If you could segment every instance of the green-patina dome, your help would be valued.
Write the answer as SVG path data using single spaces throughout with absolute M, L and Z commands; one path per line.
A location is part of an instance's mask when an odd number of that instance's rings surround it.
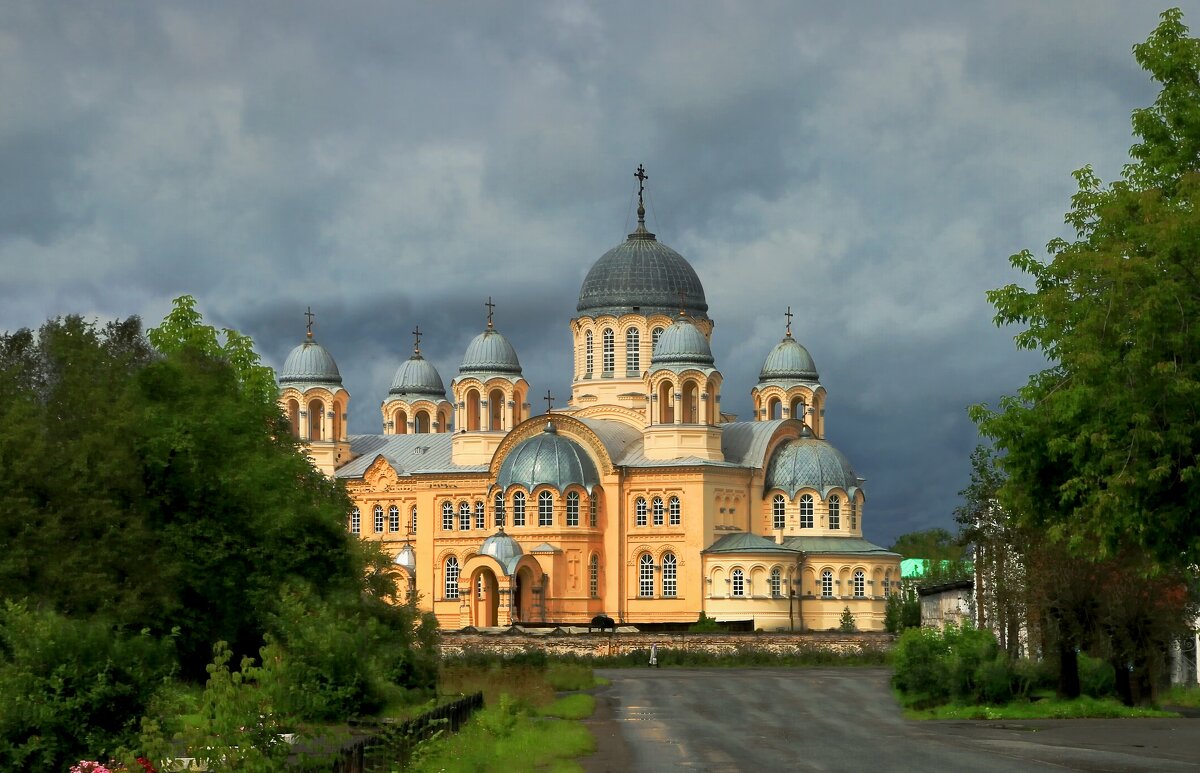
M 497 485 L 503 491 L 514 485 L 519 485 L 530 491 L 540 485 L 549 485 L 561 493 L 570 485 L 579 485 L 589 492 L 599 483 L 599 476 L 595 465 L 583 448 L 573 441 L 559 435 L 552 424 L 547 424 L 544 432 L 521 442 L 508 454 L 502 463 L 497 476 Z
M 792 380 L 817 381 L 819 377 L 813 358 L 806 348 L 796 341 L 789 333 L 774 348 L 767 357 L 760 371 L 759 380 L 760 384 L 776 381 L 788 381 Z
M 830 443 L 812 436 L 811 431 L 806 428 L 802 436 L 782 443 L 772 454 L 765 473 L 764 491 L 780 489 L 792 497 L 803 488 L 811 488 L 821 492 L 822 498 L 830 489 L 839 488 L 851 494 L 858 490 L 859 480 L 846 457 Z
M 328 351 L 314 340 L 310 338 L 293 349 L 289 354 L 280 372 L 279 381 L 281 387 L 290 386 L 322 385 L 327 386 L 342 386 L 342 380 L 337 365 Z
M 674 366 L 689 365 L 709 367 L 713 366 L 714 360 L 707 338 L 690 320 L 681 317 L 661 334 L 653 350 L 651 360 L 652 366 Z
M 480 548 L 480 554 L 490 556 L 499 562 L 505 569 L 506 573 L 511 574 L 523 554 L 523 550 L 515 539 L 501 529 L 485 539 Z
M 676 314 L 682 309 L 694 317 L 707 318 L 708 306 L 700 279 L 688 261 L 676 251 L 656 240 L 655 236 L 640 226 L 621 244 L 608 251 L 595 262 L 584 279 L 579 295 L 577 312 L 587 315 L 638 313 L 644 315 L 655 313 Z
M 445 399 L 445 388 L 439 373 L 433 364 L 425 359 L 418 353 L 414 353 L 411 357 L 399 366 L 393 379 L 389 394 L 400 396 L 423 397 L 438 399 Z
M 493 328 L 489 328 L 473 339 L 467 348 L 459 368 L 459 375 L 464 376 L 472 375 L 484 378 L 494 375 L 521 376 L 522 370 L 515 350 L 506 337 Z

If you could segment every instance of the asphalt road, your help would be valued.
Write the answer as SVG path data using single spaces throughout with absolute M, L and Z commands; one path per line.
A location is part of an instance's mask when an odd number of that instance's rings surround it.
M 1011 722 L 905 721 L 890 692 L 887 669 L 691 669 L 597 670 L 613 684 L 597 691 L 597 713 L 590 723 L 601 750 L 581 761 L 586 771 L 836 771 L 1200 771 L 1200 719 L 1108 720 L 1046 720 Z

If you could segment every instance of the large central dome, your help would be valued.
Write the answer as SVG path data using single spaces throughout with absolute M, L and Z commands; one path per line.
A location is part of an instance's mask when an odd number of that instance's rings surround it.
M 682 309 L 692 317 L 707 318 L 708 305 L 699 277 L 685 258 L 659 241 L 641 224 L 624 242 L 605 253 L 590 269 L 580 289 L 577 311 L 586 315 L 637 313 L 644 315 L 663 313 L 674 316 L 680 312 L 682 295 Z

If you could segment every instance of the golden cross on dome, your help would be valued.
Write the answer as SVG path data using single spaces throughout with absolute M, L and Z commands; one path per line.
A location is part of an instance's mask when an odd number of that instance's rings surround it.
M 311 306 L 309 306 L 305 312 L 307 337 L 311 339 L 312 337 L 312 327 L 315 316 L 311 311 Z
M 414 353 L 419 355 L 420 351 L 419 346 L 421 335 L 421 331 L 419 330 L 419 326 L 418 324 L 412 333 L 415 339 L 414 346 Z
M 484 305 L 488 308 L 487 325 L 489 329 L 493 327 L 493 314 L 495 305 L 492 301 L 491 297 L 489 296 L 487 301 Z
M 543 399 L 545 399 L 547 403 L 547 414 L 552 412 L 554 398 L 552 395 L 550 390 L 548 388 L 546 395 Z
M 790 309 L 790 305 L 789 305 L 785 314 L 787 321 L 786 332 L 787 336 L 791 337 L 791 321 L 793 316 L 794 316 Z

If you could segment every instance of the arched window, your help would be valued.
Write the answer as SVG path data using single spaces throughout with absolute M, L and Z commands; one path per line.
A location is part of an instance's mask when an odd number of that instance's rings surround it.
M 865 596 L 865 574 L 863 570 L 855 570 L 853 577 L 853 595 L 857 598 L 861 598 Z
M 410 522 L 410 534 L 416 534 L 417 532 L 418 510 L 416 505 L 411 507 Z
M 472 388 L 467 391 L 465 398 L 465 405 L 466 415 L 465 428 L 469 431 L 478 431 L 480 428 L 480 420 L 481 398 L 480 394 L 477 390 Z
M 647 526 L 647 504 L 645 499 L 639 497 L 635 503 L 635 526 Z
M 603 373 L 611 376 L 615 368 L 615 337 L 612 329 L 606 327 L 602 334 L 602 357 Z
M 417 412 L 415 416 L 415 422 L 414 431 L 418 434 L 426 434 L 430 433 L 430 417 L 427 411 L 422 410 Z
M 664 505 L 663 500 L 659 497 L 655 497 L 652 502 L 653 525 L 660 526 L 664 524 Z
M 589 524 L 591 528 L 596 528 L 598 525 L 598 510 L 596 494 L 594 490 L 592 495 L 589 499 Z
M 676 526 L 681 524 L 681 504 L 678 497 L 672 496 L 669 500 L 668 504 L 669 520 L 669 525 Z
M 589 564 L 589 591 L 592 598 L 599 598 L 599 560 L 598 555 L 594 554 L 590 557 Z
M 453 530 L 454 524 L 454 516 L 453 505 L 449 502 L 444 502 L 442 506 L 443 526 L 443 530 Z
M 841 504 L 839 495 L 832 495 L 829 500 L 828 507 L 828 522 L 830 530 L 840 530 L 840 516 Z
M 673 553 L 664 553 L 662 560 L 662 596 L 668 598 L 677 596 L 677 560 Z
M 782 404 L 778 398 L 771 398 L 768 403 L 768 418 L 772 420 L 777 420 L 782 418 Z
M 293 438 L 300 438 L 300 426 L 299 422 L 300 414 L 300 407 L 297 400 L 291 398 L 288 402 L 287 412 Z
M 458 560 L 455 556 L 451 556 L 446 560 L 445 567 L 444 597 L 448 600 L 459 599 L 459 577 L 460 569 Z
M 833 577 L 831 569 L 826 569 L 822 571 L 821 578 L 821 596 L 825 598 L 831 598 L 833 595 Z
M 790 409 L 790 414 L 791 418 L 802 421 L 805 421 L 807 412 L 807 407 L 804 398 L 796 398 L 791 402 Z
M 640 334 L 637 328 L 631 327 L 626 330 L 626 367 L 628 376 L 640 375 Z
M 393 419 L 393 429 L 395 434 L 408 434 L 408 421 L 407 414 L 403 409 L 398 409 L 394 412 Z
M 396 533 L 400 531 L 400 519 L 399 508 L 394 505 L 390 506 L 388 511 L 389 529 L 390 532 Z
M 309 437 L 310 440 L 318 441 L 323 439 L 322 434 L 324 407 L 323 402 L 316 400 L 312 400 L 308 405 Z
M 580 499 L 578 492 L 569 492 L 566 498 L 566 525 L 569 527 L 579 527 L 579 522 Z
M 485 515 L 485 507 L 483 501 L 476 501 L 474 505 L 475 513 L 476 528 L 482 530 L 486 528 Z
M 513 496 L 513 504 L 514 516 L 513 523 L 515 527 L 521 527 L 525 526 L 526 515 L 525 511 L 526 505 L 526 500 L 524 492 L 518 491 Z
M 743 569 L 733 569 L 732 576 L 732 595 L 735 597 L 744 597 L 746 594 L 745 579 Z
M 639 561 L 639 597 L 652 598 L 654 591 L 654 567 L 653 558 L 647 553 L 642 555 Z
M 771 570 L 770 577 L 770 591 L 772 596 L 777 598 L 781 596 L 782 584 L 782 575 L 780 567 L 775 567 Z
M 361 530 L 361 513 L 359 507 L 355 507 L 351 510 L 350 517 L 350 531 L 354 534 L 360 534 Z
M 698 406 L 699 394 L 696 382 L 689 380 L 683 384 L 681 396 L 682 423 L 687 424 L 694 424 L 699 422 L 699 404 Z
M 781 530 L 785 528 L 785 499 L 782 495 L 776 494 L 773 500 L 773 529 L 777 530 Z
M 373 508 L 374 520 L 374 529 L 375 533 L 380 533 L 384 532 L 384 511 L 383 506 L 378 504 Z
M 665 329 L 661 327 L 655 327 L 652 331 L 652 354 L 654 348 L 657 344 L 661 336 Z
M 464 501 L 459 503 L 459 526 L 460 530 L 470 530 L 471 526 L 471 505 Z
M 496 528 L 503 528 L 505 524 L 505 505 L 504 498 L 502 493 L 497 493 L 494 498 L 494 524 Z
M 814 500 L 812 494 L 805 494 L 800 497 L 799 504 L 799 510 L 800 528 L 805 529 L 809 529 L 814 528 Z
M 850 502 L 850 522 L 849 526 L 850 530 L 857 530 L 858 526 L 858 503 L 856 499 L 852 499 Z
M 593 332 L 589 329 L 585 334 L 585 378 L 590 378 L 594 367 L 594 349 Z
M 553 525 L 553 503 L 552 496 L 549 491 L 543 491 L 539 494 L 538 501 L 538 523 L 539 527 L 547 527 Z

